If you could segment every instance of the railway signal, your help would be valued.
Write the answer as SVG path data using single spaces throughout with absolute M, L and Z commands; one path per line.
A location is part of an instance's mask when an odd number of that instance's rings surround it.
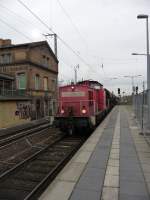
M 137 85 L 135 89 L 136 93 L 137 95 L 138 93 L 138 87 Z

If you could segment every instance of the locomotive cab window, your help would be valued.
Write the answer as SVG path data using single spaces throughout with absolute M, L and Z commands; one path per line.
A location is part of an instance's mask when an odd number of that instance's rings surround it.
M 92 106 L 93 104 L 93 92 L 92 91 L 88 91 L 89 101 L 89 106 Z

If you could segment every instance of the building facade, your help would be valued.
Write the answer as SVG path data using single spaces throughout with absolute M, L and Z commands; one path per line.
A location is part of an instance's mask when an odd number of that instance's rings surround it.
M 23 110 L 23 107 L 29 107 L 31 119 L 35 119 L 43 117 L 49 115 L 54 115 L 56 109 L 57 89 L 58 65 L 58 61 L 52 50 L 46 41 L 44 41 L 29 43 L 13 45 L 10 40 L 6 40 L 0 39 L 0 74 L 4 74 L 2 75 L 12 77 L 12 82 L 11 87 L 5 87 L 4 82 L 0 82 L 0 100 L 8 97 L 10 100 L 10 97 L 14 98 L 14 96 L 19 97 L 21 96 L 25 98 L 29 98 L 29 101 L 25 101 L 25 103 L 17 102 L 17 110 Z

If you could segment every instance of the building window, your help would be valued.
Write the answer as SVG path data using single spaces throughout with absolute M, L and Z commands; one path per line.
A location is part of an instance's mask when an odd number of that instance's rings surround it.
M 49 57 L 47 57 L 47 66 L 49 63 Z
M 48 78 L 46 77 L 45 76 L 43 80 L 44 82 L 44 91 L 47 91 L 48 89 Z
M 26 89 L 26 74 L 25 73 L 21 73 L 17 75 L 18 83 L 18 89 Z
M 48 67 L 49 61 L 49 57 L 46 57 L 44 54 L 43 57 L 43 61 L 42 62 L 44 66 Z
M 12 55 L 9 53 L 5 54 L 2 54 L 0 57 L 0 63 L 3 64 L 7 64 L 12 62 Z
M 43 61 L 42 62 L 45 67 L 46 65 L 46 56 L 43 55 Z
M 56 86 L 56 80 L 53 79 L 52 82 L 52 88 L 51 86 L 53 92 L 54 90 L 55 92 Z
M 37 73 L 37 75 L 35 75 L 35 90 L 39 90 L 40 86 L 40 77 Z

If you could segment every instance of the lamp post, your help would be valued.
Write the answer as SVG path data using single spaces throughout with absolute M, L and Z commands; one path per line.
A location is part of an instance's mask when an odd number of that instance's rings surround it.
M 147 56 L 147 54 L 141 53 L 133 53 L 130 55 L 140 55 Z
M 147 57 L 147 92 L 148 92 L 147 96 L 148 112 L 148 120 L 150 123 L 150 67 L 149 52 L 149 31 L 148 20 L 149 16 L 144 14 L 141 14 L 136 17 L 139 19 L 145 19 L 146 21 L 146 45 L 147 55 L 146 53 Z

